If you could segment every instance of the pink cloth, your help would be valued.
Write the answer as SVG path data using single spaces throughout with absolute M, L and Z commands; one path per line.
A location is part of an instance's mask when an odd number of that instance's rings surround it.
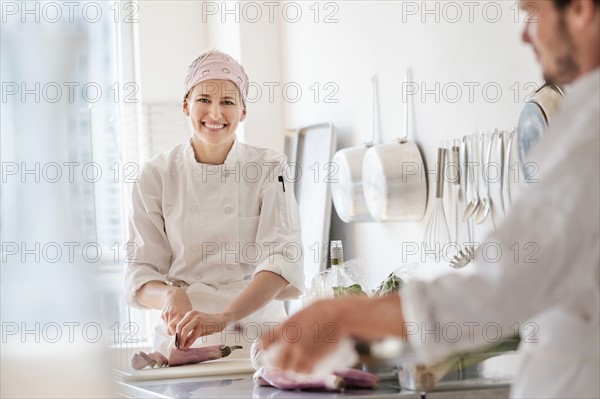
M 248 77 L 243 68 L 237 61 L 227 54 L 215 50 L 211 50 L 202 54 L 192 62 L 188 68 L 188 72 L 184 84 L 184 96 L 187 96 L 191 89 L 199 83 L 204 81 L 217 79 L 222 80 L 230 80 L 237 86 L 245 103 L 248 89 Z

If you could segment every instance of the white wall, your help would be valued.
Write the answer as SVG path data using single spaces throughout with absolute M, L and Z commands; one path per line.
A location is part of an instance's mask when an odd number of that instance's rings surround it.
M 203 25 L 198 17 L 201 13 L 201 2 L 193 1 L 139 1 L 139 30 L 141 86 L 142 102 L 181 102 L 183 97 L 183 82 L 185 78 L 188 64 L 207 47 L 207 34 Z
M 270 95 L 270 87 L 274 88 L 273 92 L 277 94 L 277 89 L 274 85 L 282 82 L 281 55 L 280 51 L 283 45 L 280 41 L 280 25 L 278 19 L 271 23 L 251 23 L 241 18 L 241 49 L 242 53 L 240 59 L 249 76 L 251 84 L 249 94 L 248 115 L 244 125 L 246 142 L 282 150 L 284 145 L 284 102 L 280 95 Z
M 245 141 L 282 150 L 284 129 L 332 120 L 339 133 L 339 148 L 361 144 L 371 135 L 371 94 L 370 77 L 375 73 L 379 75 L 382 133 L 383 141 L 389 142 L 402 133 L 405 118 L 401 91 L 405 68 L 409 65 L 413 67 L 413 80 L 423 88 L 434 92 L 422 98 L 419 93 L 413 99 L 414 139 L 422 149 L 426 164 L 433 168 L 437 146 L 442 139 L 459 138 L 470 131 L 514 127 L 524 99 L 531 90 L 530 82 L 541 83 L 542 79 L 531 50 L 519 42 L 524 15 L 516 15 L 517 1 L 429 1 L 425 2 L 399 1 L 278 2 L 268 7 L 264 2 L 239 3 L 176 1 L 142 1 L 140 13 L 142 91 L 145 101 L 180 101 L 180 89 L 186 67 L 196 54 L 206 47 L 218 47 L 240 58 L 252 81 L 263 89 L 260 98 L 249 105 L 249 113 L 245 125 Z M 420 223 L 393 223 L 345 224 L 334 220 L 333 238 L 345 240 L 345 258 L 363 257 L 366 261 L 374 284 L 403 262 L 402 243 L 421 241 L 430 210 Z M 446 264 L 429 265 L 422 271 L 426 275 L 450 271 Z M 272 100 L 268 95 L 268 82 L 277 82 Z M 494 103 L 495 87 L 503 91 Z M 296 102 L 295 90 L 298 86 L 302 93 Z M 456 102 L 456 88 L 461 88 L 461 96 Z M 430 201 L 435 188 L 430 184 Z M 487 93 L 482 90 L 486 84 L 490 87 Z M 468 86 L 474 87 L 471 99 Z M 214 8 L 207 14 L 207 4 Z M 282 94 L 283 86 L 290 90 Z

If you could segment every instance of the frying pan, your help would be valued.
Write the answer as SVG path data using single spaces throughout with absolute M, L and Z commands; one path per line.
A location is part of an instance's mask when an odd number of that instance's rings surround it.
M 363 185 L 363 160 L 368 149 L 373 146 L 375 130 L 376 113 L 378 108 L 377 103 L 377 77 L 373 76 L 372 80 L 373 90 L 373 123 L 372 140 L 362 145 L 348 148 L 337 151 L 331 162 L 338 168 L 337 182 L 331 185 L 331 192 L 334 206 L 338 215 L 341 220 L 347 223 L 352 222 L 370 222 L 374 221 L 369 212 L 365 199 Z
M 409 130 L 409 101 L 407 97 L 405 104 L 405 127 L 404 136 L 393 143 L 373 146 L 365 154 L 362 173 L 365 198 L 368 209 L 372 218 L 377 221 L 418 221 L 422 219 L 425 213 L 427 201 L 427 183 L 423 160 L 420 150 L 414 142 L 408 140 Z M 406 72 L 406 83 L 411 82 L 411 71 L 409 67 Z
M 517 128 L 517 144 L 519 163 L 521 171 L 525 182 L 529 182 L 534 177 L 530 174 L 535 170 L 527 165 L 526 156 L 530 150 L 539 139 L 548 127 L 550 118 L 557 112 L 564 96 L 563 91 L 557 86 L 547 83 L 538 89 L 526 103 L 520 115 Z

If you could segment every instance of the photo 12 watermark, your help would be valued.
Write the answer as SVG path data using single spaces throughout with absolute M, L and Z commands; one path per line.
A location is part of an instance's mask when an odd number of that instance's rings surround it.
M 425 82 L 402 82 L 402 102 L 415 101 L 423 103 L 449 104 L 464 103 L 472 104 L 475 103 L 484 103 L 495 104 L 505 99 L 518 104 L 526 102 L 530 99 L 541 86 L 537 83 L 533 82 L 513 82 L 508 84 L 492 81 L 479 82 L 477 81 L 435 81 Z
M 108 182 L 129 184 L 138 182 L 138 176 L 140 172 L 140 164 L 135 162 L 113 162 L 107 165 L 103 165 L 97 162 L 20 162 L 8 161 L 2 163 L 0 168 L 1 172 L 1 180 L 3 184 L 10 183 L 19 183 L 23 184 L 34 183 L 43 183 L 47 184 L 64 183 L 77 183 L 81 182 L 92 183 Z
M 540 262 L 538 255 L 541 251 L 538 243 L 530 241 L 526 242 L 511 242 L 508 244 L 502 244 L 492 241 L 478 242 L 472 241 L 443 243 L 437 242 L 432 246 L 429 243 L 404 241 L 401 246 L 401 263 L 408 263 L 410 260 L 419 259 L 422 264 L 430 261 L 449 264 L 454 261 L 454 257 L 464 248 L 477 248 L 476 256 L 480 261 L 490 264 L 505 262 L 513 264 L 534 264 Z
M 444 23 L 448 24 L 465 23 L 481 23 L 496 24 L 508 18 L 516 23 L 526 22 L 527 23 L 537 22 L 538 6 L 534 3 L 529 2 L 522 11 L 519 1 L 505 1 L 501 2 L 495 1 L 401 1 L 401 15 L 400 20 L 404 23 L 414 22 L 427 23 Z
M 109 85 L 101 84 L 97 82 L 82 82 L 70 81 L 60 82 L 52 81 L 48 82 L 32 81 L 24 82 L 26 81 L 17 82 L 3 81 L 1 91 L 1 100 L 3 104 L 18 102 L 25 104 L 30 103 L 45 103 L 49 104 L 64 103 L 70 103 L 70 104 L 82 102 L 88 104 L 95 104 L 103 101 L 118 104 L 135 104 L 140 102 L 140 89 L 138 84 L 134 82 L 114 82 Z
M 67 23 L 74 24 L 82 21 L 86 23 L 98 23 L 104 18 L 109 18 L 115 23 L 139 23 L 139 4 L 134 1 L 123 2 L 119 1 L 50 1 L 3 1 L 0 2 L 1 8 L 1 19 L 2 23 L 18 22 L 23 23 L 33 23 L 37 24 L 44 23 L 50 24 Z
M 273 23 L 281 21 L 291 24 L 307 21 L 317 24 L 321 23 L 326 24 L 332 24 L 339 23 L 339 16 L 340 6 L 338 2 L 328 1 L 299 2 L 293 1 L 264 1 L 260 2 L 252 1 L 219 2 L 209 1 L 204 1 L 202 4 L 201 18 L 203 23 L 211 22 L 228 23 L 238 23 L 243 22 L 252 24 L 261 23 Z
M 51 241 L 44 242 L 38 241 L 33 242 L 19 241 L 2 241 L 0 248 L 0 256 L 3 264 L 11 263 L 32 264 L 88 264 L 109 263 L 118 264 L 137 263 L 136 255 L 140 249 L 138 244 L 132 241 L 124 243 L 115 242 L 103 243 L 92 241 L 79 242 L 75 241 L 65 241 L 61 242 Z
M 90 344 L 102 343 L 108 345 L 124 345 L 139 344 L 144 341 L 141 333 L 143 329 L 135 322 L 115 322 L 111 324 L 88 320 L 80 321 L 51 321 L 47 322 L 3 321 L 1 325 L 2 344 L 25 344 L 29 343 L 40 344 L 44 343 L 49 344 L 79 344 L 83 343 Z
M 298 103 L 304 96 L 310 101 L 315 103 L 330 104 L 335 104 L 339 103 L 338 94 L 340 90 L 339 84 L 334 81 L 319 82 L 315 81 L 310 84 L 302 84 L 298 82 L 290 81 L 286 82 L 267 81 L 263 82 L 248 82 L 248 94 L 246 100 L 250 104 L 264 102 L 273 103 L 280 99 L 287 103 Z
M 537 335 L 539 331 L 539 326 L 533 322 L 527 322 L 523 324 L 516 322 L 510 325 L 503 325 L 495 321 L 466 321 L 460 322 L 454 321 L 443 323 L 437 322 L 431 323 L 406 321 L 405 324 L 407 334 L 404 341 L 417 341 L 425 344 L 430 343 L 434 343 L 438 344 L 442 342 L 448 343 L 467 342 L 471 343 L 478 342 L 489 344 L 495 344 L 503 341 L 507 339 L 519 340 L 525 343 L 535 343 L 539 342 Z

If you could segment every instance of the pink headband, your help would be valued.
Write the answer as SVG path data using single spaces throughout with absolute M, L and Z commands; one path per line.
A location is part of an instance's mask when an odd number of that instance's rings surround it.
M 199 83 L 208 80 L 231 80 L 238 88 L 244 101 L 246 100 L 248 88 L 248 77 L 243 68 L 238 62 L 228 55 L 215 50 L 211 50 L 202 54 L 190 64 L 184 84 L 184 95 L 187 96 L 191 89 Z

